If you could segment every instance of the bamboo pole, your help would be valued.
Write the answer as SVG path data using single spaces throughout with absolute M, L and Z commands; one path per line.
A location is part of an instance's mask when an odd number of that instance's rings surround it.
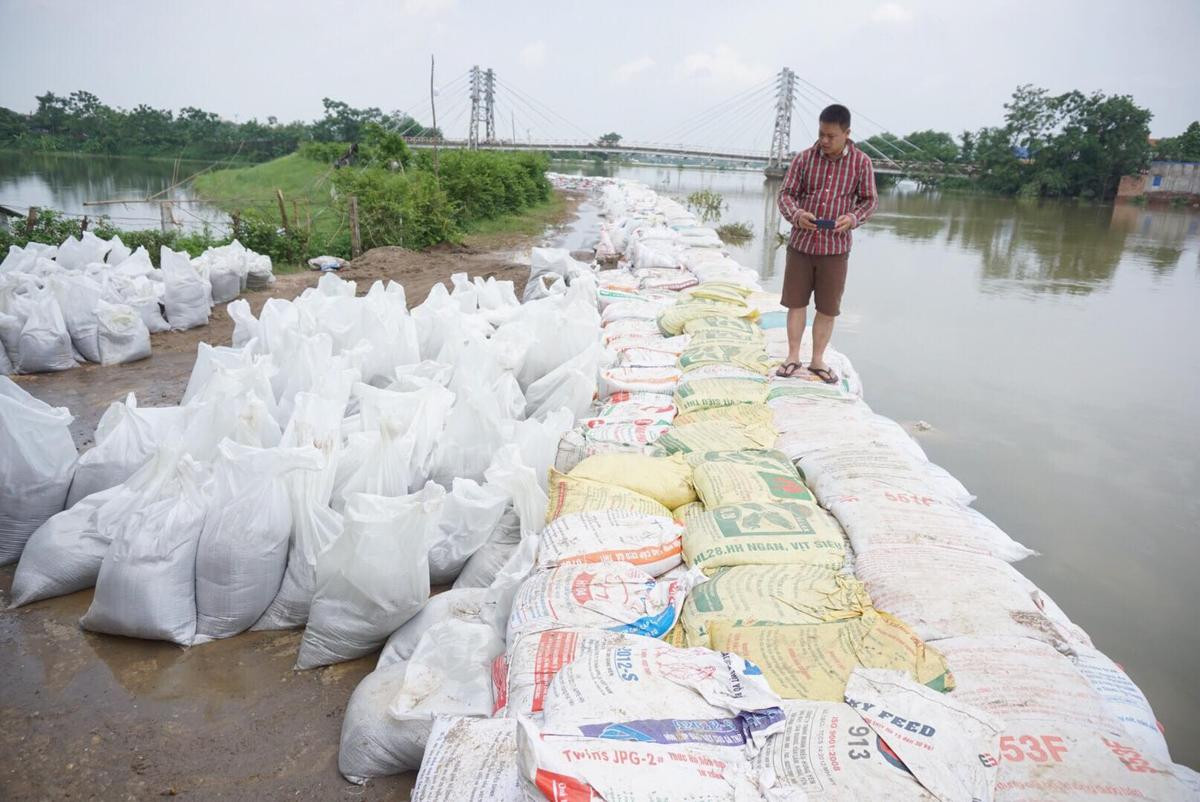
M 352 258 L 357 258 L 361 252 L 361 244 L 359 224 L 357 197 L 354 195 L 350 195 L 348 203 L 349 218 L 351 241 L 351 252 Z

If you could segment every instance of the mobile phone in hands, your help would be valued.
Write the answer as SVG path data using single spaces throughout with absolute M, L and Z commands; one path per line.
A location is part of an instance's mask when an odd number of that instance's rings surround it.
M 818 218 L 812 221 L 818 229 L 827 229 L 831 230 L 835 228 L 837 220 Z

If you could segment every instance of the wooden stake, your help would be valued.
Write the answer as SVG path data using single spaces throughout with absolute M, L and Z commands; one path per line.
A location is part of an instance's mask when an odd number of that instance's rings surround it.
M 39 211 L 38 207 L 30 207 L 27 218 L 25 234 L 27 237 L 31 236 L 38 219 Z
M 231 214 L 232 227 L 232 231 L 234 239 L 240 239 L 240 213 L 236 212 Z
M 349 204 L 348 208 L 351 240 L 351 252 L 352 258 L 357 258 L 361 252 L 361 244 L 358 213 L 357 197 L 352 194 L 349 198 Z
M 276 192 L 279 210 L 281 215 L 282 227 L 286 230 L 290 229 L 289 228 L 288 220 L 286 212 L 286 208 L 283 194 L 281 190 L 277 188 Z
M 81 226 L 81 235 L 87 231 L 89 219 L 87 215 L 84 215 L 82 219 Z

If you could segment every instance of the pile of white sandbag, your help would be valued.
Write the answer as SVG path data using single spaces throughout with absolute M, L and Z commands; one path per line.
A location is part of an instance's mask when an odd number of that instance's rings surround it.
M 160 257 L 161 269 L 155 269 L 144 247 L 131 252 L 116 235 L 109 241 L 85 231 L 81 238 L 70 237 L 58 247 L 31 242 L 23 248 L 12 246 L 0 265 L 0 374 L 41 372 L 67 370 L 84 361 L 108 365 L 135 361 L 150 356 L 150 334 L 171 329 L 181 330 L 207 324 L 213 305 L 231 301 L 247 288 L 262 286 L 274 280 L 270 257 L 252 252 L 235 240 L 227 245 L 208 249 L 197 258 L 163 247 Z
M 97 429 L 95 446 L 77 459 L 66 428 L 71 417 L 37 402 L 5 378 L 12 400 L 0 395 L 4 436 L 14 444 L 0 461 L 11 518 L 0 521 L 9 560 L 22 553 L 11 592 L 16 606 L 96 585 L 94 599 L 81 624 L 94 631 L 193 645 L 245 631 L 307 626 L 296 665 L 307 668 L 348 660 L 376 650 L 426 604 L 432 587 L 457 582 L 463 594 L 479 596 L 520 552 L 524 536 L 537 531 L 546 512 L 546 478 L 560 439 L 595 394 L 595 284 L 582 276 L 568 292 L 521 305 L 510 283 L 453 276 L 453 291 L 440 284 L 410 314 L 402 286 L 378 282 L 360 297 L 354 284 L 329 274 L 293 301 L 270 299 L 256 319 L 243 299 L 230 305 L 236 327 L 233 347 L 201 345 L 180 406 L 140 408 L 133 396 L 110 406 Z M 576 375 L 590 375 L 590 385 L 569 380 Z

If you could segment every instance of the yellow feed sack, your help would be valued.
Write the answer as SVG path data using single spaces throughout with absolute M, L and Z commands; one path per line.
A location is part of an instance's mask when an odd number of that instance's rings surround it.
M 772 446 L 777 438 L 773 429 L 760 426 L 748 426 L 722 421 L 704 421 L 698 423 L 672 427 L 658 437 L 654 444 L 658 453 L 665 455 L 678 453 L 703 452 L 713 449 L 726 450 L 757 449 Z
M 626 510 L 639 513 L 670 517 L 671 511 L 654 499 L 621 487 L 563 474 L 551 468 L 549 479 L 549 500 L 546 519 L 547 523 L 561 516 L 572 513 L 614 510 Z
M 783 698 L 838 702 L 843 700 L 846 683 L 854 667 L 877 668 L 905 671 L 917 681 L 939 691 L 949 691 L 955 686 L 943 655 L 921 641 L 902 621 L 869 607 L 861 617 L 819 624 L 737 627 L 725 621 L 714 621 L 709 631 L 710 649 L 735 653 L 760 667 L 772 689 Z
M 696 410 L 683 415 L 676 415 L 673 421 L 674 425 L 679 426 L 708 421 L 729 423 L 747 427 L 760 427 L 766 437 L 777 437 L 777 431 L 774 424 L 774 414 L 769 406 L 762 404 L 736 404 Z
M 653 499 L 665 506 L 672 509 L 697 500 L 697 496 L 691 482 L 691 468 L 681 455 L 661 458 L 632 453 L 610 453 L 591 456 L 585 459 L 569 472 L 569 476 L 622 487 Z
M 681 291 L 680 295 L 684 297 L 701 299 L 739 304 L 744 304 L 752 291 L 748 288 L 729 282 L 712 281 L 703 283 Z
M 762 404 L 766 402 L 770 386 L 765 380 L 754 378 L 709 378 L 691 381 L 676 388 L 674 398 L 678 414 L 686 414 L 696 410 L 742 403 Z
M 693 481 L 697 494 L 708 508 L 743 502 L 813 501 L 813 496 L 790 461 L 780 452 L 772 450 L 744 450 L 740 451 L 712 452 L 689 455 L 687 460 L 694 468 Z
M 761 564 L 793 564 L 821 566 L 836 570 L 843 565 L 845 552 L 842 532 L 836 520 L 816 504 L 792 501 L 777 503 L 750 503 L 732 504 L 708 509 L 704 514 L 688 517 L 684 539 L 684 558 L 689 565 L 708 570 L 730 565 Z
M 684 326 L 685 333 L 694 336 L 722 333 L 731 337 L 754 338 L 760 338 L 764 337 L 761 327 L 751 320 L 735 316 L 721 315 L 714 315 L 690 319 Z
M 749 370 L 764 376 L 773 364 L 760 345 L 749 345 L 739 346 L 719 343 L 697 344 L 692 343 L 678 357 L 677 364 L 681 371 L 686 372 L 710 365 L 732 365 Z
M 660 638 L 666 643 L 677 648 L 688 648 L 687 637 L 683 627 L 681 621 L 677 620 L 673 627 L 665 634 Z
M 864 586 L 858 579 L 818 566 L 788 565 L 744 565 L 717 569 L 709 579 L 692 589 L 684 604 L 682 619 L 690 646 L 709 646 L 709 628 L 717 621 L 724 621 L 735 626 L 757 626 L 787 624 L 812 624 L 858 617 L 871 603 Z
M 664 335 L 673 336 L 683 333 L 687 324 L 692 321 L 704 318 L 715 317 L 756 319 L 759 313 L 742 303 L 734 303 L 719 301 L 710 301 L 702 299 L 690 299 L 678 302 L 664 311 L 658 318 L 658 327 Z
M 689 346 L 707 346 L 720 345 L 738 347 L 754 347 L 765 350 L 765 340 L 760 334 L 756 335 L 752 333 L 740 332 L 732 332 L 721 329 L 716 330 L 705 330 L 689 335 L 681 335 L 687 337 Z M 664 338 L 664 340 L 674 340 L 678 338 Z
M 686 523 L 689 516 L 702 513 L 706 510 L 704 506 L 700 501 L 694 501 L 676 508 L 672 510 L 672 515 L 675 520 Z

